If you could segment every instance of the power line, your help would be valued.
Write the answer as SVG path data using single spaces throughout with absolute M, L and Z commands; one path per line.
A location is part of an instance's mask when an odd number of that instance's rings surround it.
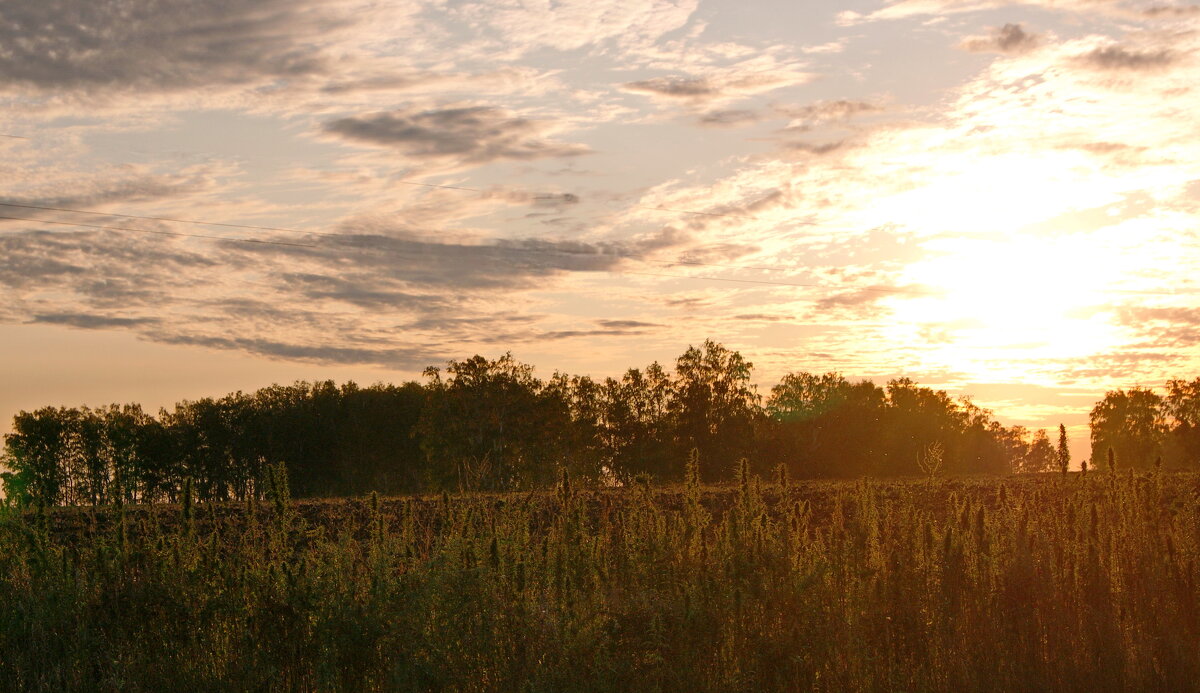
M 0 134 L 0 137 L 15 139 L 29 140 L 29 137 L 19 136 L 7 134 Z
M 318 245 L 260 239 L 253 239 L 237 238 L 203 234 L 123 227 L 72 222 L 56 221 L 35 218 L 8 216 L 0 216 L 0 220 L 14 220 L 32 222 L 43 224 L 63 225 L 108 230 L 135 232 L 170 236 L 199 238 L 204 239 L 257 244 L 317 248 L 322 247 Z

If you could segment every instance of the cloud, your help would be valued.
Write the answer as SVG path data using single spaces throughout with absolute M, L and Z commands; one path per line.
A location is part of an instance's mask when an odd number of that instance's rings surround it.
M 741 73 L 734 71 L 729 74 L 715 76 L 693 77 L 661 77 L 627 83 L 622 87 L 628 91 L 637 92 L 668 99 L 698 102 L 736 98 L 770 91 L 810 81 L 814 76 L 806 73 L 778 72 Z
M 285 273 L 277 276 L 284 290 L 297 293 L 313 301 L 337 301 L 371 311 L 392 311 L 398 308 L 414 310 L 450 310 L 454 306 L 437 296 L 404 291 L 398 288 L 403 282 L 370 274 L 333 276 L 313 273 Z
M 729 62 L 718 54 L 680 60 L 676 56 L 672 56 L 688 74 L 655 77 L 624 83 L 621 88 L 626 91 L 648 95 L 662 101 L 697 106 L 710 106 L 718 102 L 733 101 L 755 95 L 810 82 L 817 76 L 804 69 L 804 64 L 795 60 L 778 58 L 774 50 L 758 56 Z
M 797 152 L 819 156 L 829 154 L 843 148 L 846 144 L 846 140 L 837 140 L 835 141 L 820 143 L 798 142 L 789 142 L 784 144 L 783 147 L 786 151 Z
M 866 14 L 853 11 L 843 11 L 836 16 L 836 23 L 840 26 L 855 26 L 869 21 L 898 20 L 931 15 L 942 20 L 948 15 L 993 10 L 1003 8 L 1037 8 L 1094 17 L 1100 16 L 1118 20 L 1131 19 L 1191 17 L 1196 14 L 1196 7 L 1185 5 L 1152 5 L 1148 7 L 1138 7 L 1143 3 L 1134 3 L 1123 0 L 897 0 L 886 4 L 882 8 Z
M 777 113 L 791 119 L 784 132 L 805 132 L 830 123 L 840 123 L 862 114 L 877 112 L 883 110 L 879 105 L 863 101 L 842 99 L 841 100 L 821 101 L 801 106 L 793 105 L 777 105 L 773 107 Z
M 663 35 L 685 26 L 698 6 L 697 0 L 613 0 L 605 3 L 592 0 L 559 0 L 550 4 L 532 4 L 517 2 L 468 3 L 452 10 L 449 17 L 456 25 L 468 27 L 479 41 L 502 44 L 504 49 L 516 57 L 540 48 L 568 51 L 609 41 L 628 46 L 651 43 Z
M 717 110 L 704 113 L 698 120 L 699 125 L 711 127 L 734 127 L 752 124 L 759 121 L 761 117 L 756 111 L 748 110 Z
M 150 317 L 138 318 L 129 318 L 76 313 L 60 313 L 58 314 L 42 314 L 34 315 L 29 322 L 36 323 L 71 326 L 80 328 L 91 329 L 126 328 L 158 323 L 159 319 Z
M 1158 348 L 1190 348 L 1200 344 L 1200 309 L 1190 307 L 1124 306 L 1117 309 L 1116 314 L 1118 323 L 1132 329 L 1143 338 L 1149 340 L 1151 346 Z
M 597 324 L 604 328 L 617 330 L 622 329 L 650 328 L 663 327 L 658 323 L 647 322 L 634 320 L 609 320 L 598 320 Z
M 733 315 L 731 319 L 738 321 L 759 322 L 771 323 L 793 321 L 797 318 L 795 315 L 760 313 L 749 313 Z
M 425 345 L 408 344 L 399 346 L 381 345 L 353 346 L 333 346 L 326 343 L 298 343 L 262 338 L 150 333 L 146 335 L 155 341 L 166 344 L 194 346 L 239 351 L 270 358 L 316 362 L 322 364 L 357 364 L 376 365 L 399 369 L 418 369 L 445 359 L 445 352 Z
M 1177 62 L 1178 56 L 1172 51 L 1167 49 L 1145 50 L 1131 49 L 1116 45 L 1097 48 L 1075 57 L 1076 63 L 1093 69 L 1105 71 L 1156 71 L 1161 70 Z
M 709 79 L 703 78 L 662 77 L 652 79 L 636 81 L 625 84 L 624 88 L 630 91 L 640 92 L 673 98 L 686 98 L 691 99 L 715 97 L 721 94 L 721 89 Z
M 582 336 L 633 336 L 658 327 L 656 323 L 634 320 L 596 320 L 589 329 L 538 329 L 545 318 L 524 308 L 518 313 L 506 308 L 512 302 L 524 306 L 522 292 L 546 288 L 571 274 L 611 271 L 633 258 L 680 242 L 673 231 L 626 241 L 594 242 L 567 240 L 477 238 L 463 232 L 458 240 L 414 233 L 382 221 L 356 220 L 343 223 L 340 236 L 283 237 L 315 247 L 263 246 L 152 236 L 134 236 L 108 230 L 41 232 L 36 222 L 9 223 L 0 239 L 0 293 L 7 297 L 0 320 L 130 331 L 149 341 L 242 351 L 266 357 L 322 363 L 372 364 L 398 368 L 420 367 L 457 353 L 471 343 L 554 340 Z
M 817 319 L 822 312 L 837 311 L 861 318 L 888 312 L 888 308 L 879 304 L 883 300 L 928 295 L 921 287 L 911 286 L 871 285 L 827 295 L 817 300 L 814 305 L 814 312 L 809 315 L 810 319 Z
M 584 145 L 557 142 L 543 137 L 553 129 L 550 123 L 518 117 L 503 109 L 486 106 L 467 106 L 429 110 L 410 109 L 348 117 L 325 122 L 323 132 L 351 141 L 393 148 L 414 159 L 447 160 L 476 165 L 502 160 L 528 160 L 582 155 L 591 151 Z
M 1200 5 L 1173 6 L 1171 5 L 1157 5 L 1142 9 L 1143 15 L 1147 17 L 1191 17 L 1200 14 Z
M 969 52 L 994 52 L 1009 55 L 1019 55 L 1029 52 L 1038 46 L 1040 40 L 1037 35 L 1026 32 L 1020 24 L 1009 23 L 995 29 L 989 36 L 977 36 L 969 37 L 960 44 L 960 48 Z
M 22 187 L 18 184 L 9 188 L 20 193 L 0 196 L 0 202 L 24 205 L 58 207 L 83 207 L 94 208 L 117 202 L 144 202 L 184 197 L 213 190 L 216 186 L 217 170 L 209 166 L 190 167 L 182 171 L 170 173 L 156 172 L 133 166 L 120 166 L 98 175 L 81 176 L 68 174 L 56 176 L 49 172 Z M 18 207 L 0 205 L 0 214 L 12 212 Z
M 124 89 L 169 92 L 208 86 L 246 84 L 270 80 L 292 80 L 323 73 L 331 69 L 323 38 L 348 23 L 312 0 L 198 0 L 191 2 L 136 2 L 132 3 L 84 2 L 73 0 L 5 0 L 0 11 L 0 88 L 24 88 L 38 91 Z

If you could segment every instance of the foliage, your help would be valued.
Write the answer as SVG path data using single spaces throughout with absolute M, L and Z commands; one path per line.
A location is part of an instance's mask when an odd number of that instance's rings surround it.
M 39 506 L 0 519 L 0 678 L 11 691 L 257 690 L 262 691 L 462 691 L 787 690 L 1054 691 L 1193 690 L 1200 675 L 1200 510 L 1194 502 L 1200 483 L 1195 475 L 1112 473 L 1063 483 L 1050 476 L 934 482 L 789 482 L 783 473 L 767 486 L 742 462 L 732 487 L 702 487 L 699 454 L 690 457 L 683 487 L 591 490 L 562 474 L 554 492 L 289 502 L 283 472 L 271 464 L 271 503 L 200 502 L 177 505 L 47 510 Z
M 427 399 L 417 429 L 421 436 L 421 447 L 428 459 L 430 479 L 438 486 L 457 486 L 464 489 L 506 489 L 545 485 L 554 478 L 556 469 L 567 457 L 566 439 L 561 433 L 572 423 L 568 405 L 558 391 L 548 387 L 533 375 L 533 368 L 514 359 L 509 352 L 493 362 L 479 356 L 463 361 L 452 361 L 446 366 L 444 379 L 440 369 L 431 367 L 424 372 L 428 378 Z
M 1060 423 L 1059 428 L 1058 444 L 1056 451 L 1056 455 L 1059 471 L 1065 476 L 1069 470 L 1070 456 L 1068 441 L 1065 425 Z
M 694 449 L 698 451 L 701 480 L 709 482 L 729 478 L 735 461 L 752 452 L 754 426 L 759 398 L 751 382 L 752 365 L 739 354 L 707 339 L 700 348 L 690 347 L 676 361 L 676 380 L 667 406 L 679 448 L 683 450 Z M 672 470 L 672 478 L 678 478 L 680 470 Z
M 354 383 L 306 382 L 183 402 L 152 416 L 136 405 L 45 409 L 17 414 L 6 445 L 15 496 L 52 505 L 92 505 L 177 501 L 187 477 L 198 501 L 263 499 L 269 464 L 286 463 L 292 490 L 298 497 L 452 490 L 506 490 L 549 486 L 564 468 L 575 478 L 591 483 L 631 483 L 643 474 L 663 482 L 683 479 L 685 457 L 694 449 L 702 482 L 730 479 L 738 459 L 749 458 L 756 474 L 782 466 L 795 478 L 919 475 L 921 454 L 935 441 L 943 446 L 942 473 L 955 474 L 1042 471 L 1048 466 L 1046 435 L 1000 425 L 988 410 L 906 379 L 891 380 L 884 389 L 869 381 L 851 383 L 839 374 L 789 373 L 772 389 L 764 407 L 752 381 L 753 364 L 721 344 L 708 340 L 681 353 L 671 371 L 656 363 L 602 381 L 557 372 L 545 380 L 509 353 L 493 360 L 478 356 L 426 370 L 426 382 L 360 387 Z M 1192 392 L 1182 385 L 1172 402 L 1185 417 Z
M 1162 452 L 1164 438 L 1168 430 L 1163 398 L 1150 389 L 1137 387 L 1127 390 L 1110 391 L 1090 412 L 1091 460 L 1098 461 L 1106 458 L 1108 448 L 1112 448 L 1121 465 L 1137 469 L 1148 469 Z
M 944 461 L 943 452 L 943 448 L 940 442 L 934 442 L 924 450 L 919 461 L 919 467 L 923 475 L 931 479 L 935 478 L 941 474 Z

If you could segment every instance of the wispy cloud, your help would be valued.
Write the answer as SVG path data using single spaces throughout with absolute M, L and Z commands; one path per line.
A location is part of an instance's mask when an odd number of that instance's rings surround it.
M 352 141 L 389 147 L 415 159 L 429 159 L 450 161 L 462 164 L 481 164 L 504 159 L 526 160 L 581 155 L 589 151 L 585 145 L 555 142 L 542 136 L 553 128 L 549 123 L 517 116 L 505 110 L 488 106 L 464 106 L 428 110 L 410 109 L 341 118 L 323 124 L 323 132 Z
M 744 109 L 733 109 L 729 110 L 716 110 L 703 113 L 698 120 L 699 125 L 709 127 L 735 127 L 753 124 L 761 120 L 762 116 L 756 111 Z
M 961 48 L 970 52 L 992 52 L 1010 55 L 1019 55 L 1035 49 L 1039 43 L 1039 36 L 1028 32 L 1019 24 L 1009 23 L 995 29 L 989 34 L 985 36 L 972 36 L 965 39 L 959 44 Z
M 1169 49 L 1151 49 L 1147 50 L 1131 49 L 1117 45 L 1111 45 L 1093 49 L 1076 57 L 1078 64 L 1098 70 L 1125 71 L 1144 71 L 1161 70 L 1177 62 L 1178 56 Z

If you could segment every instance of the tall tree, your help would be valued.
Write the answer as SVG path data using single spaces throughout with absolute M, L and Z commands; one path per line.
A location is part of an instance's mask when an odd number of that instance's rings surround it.
M 1163 409 L 1171 427 L 1169 439 L 1171 443 L 1171 460 L 1174 465 L 1192 469 L 1200 467 L 1200 378 L 1189 381 L 1174 378 L 1166 383 L 1167 393 L 1163 403 Z
M 618 380 L 607 378 L 602 386 L 600 397 L 599 443 L 602 465 L 619 481 L 628 482 L 638 475 L 644 473 L 663 478 L 673 474 L 675 450 L 671 439 L 670 402 L 673 386 L 670 376 L 656 361 L 644 369 L 631 368 Z
M 1149 389 L 1136 387 L 1128 390 L 1118 390 L 1107 392 L 1104 398 L 1094 406 L 1090 414 L 1091 457 L 1094 462 L 1105 459 L 1108 447 L 1112 447 L 1122 467 L 1149 468 L 1161 453 L 1167 428 L 1163 398 Z
M 510 352 L 493 361 L 478 355 L 464 361 L 450 361 L 445 369 L 446 378 L 438 368 L 426 369 L 428 399 L 418 426 L 422 440 L 421 445 L 430 464 L 430 481 L 437 485 L 456 485 L 471 489 L 502 489 L 527 487 L 551 481 L 566 452 L 561 439 L 547 431 L 546 421 L 563 421 L 569 405 L 533 375 L 533 368 L 514 359 Z
M 13 487 L 23 489 L 27 495 L 27 500 L 52 505 L 65 501 L 66 481 L 62 462 L 69 434 L 66 418 L 67 410 L 47 407 L 33 412 L 20 411 L 13 419 L 13 433 L 5 435 L 5 443 L 9 458 L 8 464 L 14 477 L 11 483 Z
M 816 374 L 799 372 L 786 374 L 779 384 L 773 387 L 765 409 L 774 423 L 764 431 L 764 453 L 774 462 L 785 464 L 793 475 L 813 477 L 836 476 L 854 476 L 884 471 L 880 466 L 882 449 L 881 428 L 886 402 L 884 391 L 868 381 L 853 384 L 837 373 Z
M 676 377 L 669 407 L 679 448 L 678 462 L 672 466 L 671 477 L 682 478 L 684 452 L 694 448 L 699 452 L 701 478 L 707 482 L 730 477 L 735 462 L 742 456 L 752 456 L 754 427 L 759 414 L 759 396 L 750 380 L 754 366 L 737 352 L 711 340 L 707 340 L 698 348 L 691 345 L 676 361 Z
M 1059 431 L 1058 443 L 1056 451 L 1057 462 L 1060 472 L 1065 475 L 1069 469 L 1070 457 L 1067 434 L 1064 424 L 1059 424 Z
M 1020 471 L 1027 472 L 1043 472 L 1052 470 L 1056 465 L 1056 452 L 1045 429 L 1040 429 L 1034 433 L 1023 460 Z

